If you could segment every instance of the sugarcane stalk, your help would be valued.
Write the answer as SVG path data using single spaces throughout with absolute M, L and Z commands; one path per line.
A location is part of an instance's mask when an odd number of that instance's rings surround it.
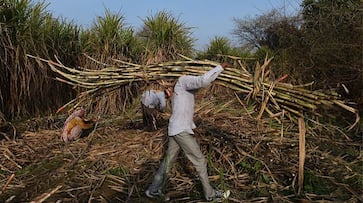
M 202 75 L 220 63 L 209 61 L 193 60 L 187 57 L 181 56 L 186 60 L 178 61 L 170 61 L 158 64 L 141 65 L 115 59 L 111 59 L 119 65 L 110 65 L 99 61 L 89 56 L 85 56 L 97 64 L 105 66 L 99 70 L 80 68 L 76 69 L 65 66 L 56 58 L 57 62 L 43 59 L 31 55 L 27 55 L 41 62 L 46 62 L 52 71 L 59 75 L 56 80 L 72 86 L 80 87 L 87 89 L 75 99 L 69 102 L 61 108 L 78 102 L 76 105 L 86 102 L 89 98 L 94 99 L 111 93 L 121 87 L 142 81 L 151 82 L 164 79 L 174 79 L 184 75 Z M 260 119 L 265 111 L 271 116 L 276 115 L 270 108 L 278 112 L 287 111 L 298 117 L 303 116 L 303 112 L 314 115 L 321 116 L 317 111 L 318 107 L 326 106 L 330 107 L 337 106 L 357 115 L 359 110 L 349 106 L 344 102 L 339 100 L 339 95 L 335 92 L 326 92 L 312 91 L 304 88 L 312 84 L 294 85 L 281 82 L 287 77 L 286 75 L 273 82 L 269 80 L 270 74 L 269 66 L 273 58 L 265 58 L 263 64 L 256 63 L 255 69 L 253 74 L 249 73 L 245 68 L 239 69 L 235 67 L 226 67 L 216 80 L 216 84 L 247 95 L 245 99 L 249 100 L 251 98 L 260 103 L 259 112 L 256 119 Z

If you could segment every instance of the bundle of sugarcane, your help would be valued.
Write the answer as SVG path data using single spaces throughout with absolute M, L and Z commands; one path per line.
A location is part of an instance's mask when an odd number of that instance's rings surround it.
M 338 94 L 333 91 L 328 92 L 312 91 L 305 88 L 309 84 L 297 86 L 282 82 L 286 77 L 286 75 L 276 80 L 271 81 L 269 66 L 273 58 L 267 59 L 267 57 L 262 65 L 257 63 L 253 74 L 248 72 L 239 62 L 238 67 L 227 67 L 217 79 L 216 83 L 246 95 L 247 100 L 253 99 L 259 103 L 260 107 L 257 119 L 260 119 L 263 113 L 267 112 L 271 117 L 275 117 L 283 112 L 288 112 L 298 117 L 303 117 L 305 113 L 319 116 L 323 116 L 319 110 L 321 108 L 327 109 L 335 107 L 339 107 L 356 115 L 356 123 L 359 121 L 358 110 L 348 105 L 345 101 L 341 100 Z M 179 77 L 182 75 L 200 75 L 219 64 L 218 62 L 195 60 L 185 57 L 183 61 L 173 61 L 157 64 L 145 65 L 141 65 L 118 60 L 113 60 L 119 65 L 108 65 L 100 62 L 88 56 L 87 57 L 96 62 L 105 66 L 102 70 L 78 69 L 67 67 L 57 59 L 57 62 L 27 55 L 47 63 L 52 70 L 59 75 L 56 79 L 70 85 L 84 88 L 85 90 L 76 98 L 63 106 L 64 107 L 71 105 L 75 108 L 90 99 L 95 99 L 99 96 L 103 96 L 116 90 L 121 86 L 125 86 L 142 81 L 154 81 L 171 79 Z

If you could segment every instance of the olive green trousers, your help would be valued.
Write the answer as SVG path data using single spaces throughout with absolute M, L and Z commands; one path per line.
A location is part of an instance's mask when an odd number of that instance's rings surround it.
M 200 149 L 200 147 L 195 138 L 194 135 L 187 133 L 183 132 L 174 136 L 169 136 L 168 147 L 165 153 L 164 158 L 151 184 L 147 190 L 155 192 L 158 191 L 163 191 L 168 178 L 169 171 L 176 160 L 180 151 L 182 150 L 186 156 L 193 164 L 199 176 L 202 185 L 205 198 L 214 197 L 215 195 L 215 191 L 211 185 L 208 178 L 207 167 L 207 163 L 206 159 Z

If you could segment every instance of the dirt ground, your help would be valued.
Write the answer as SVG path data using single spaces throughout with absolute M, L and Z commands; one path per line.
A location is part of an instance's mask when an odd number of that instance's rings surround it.
M 321 133 L 307 136 L 304 181 L 302 192 L 298 194 L 299 136 L 296 126 L 276 124 L 270 118 L 258 122 L 246 114 L 242 116 L 214 112 L 212 117 L 207 104 L 198 110 L 195 121 L 197 125 L 196 136 L 207 159 L 211 183 L 215 188 L 232 190 L 229 202 L 362 202 L 362 144 L 357 137 L 349 138 Z M 60 140 L 61 129 L 59 125 L 30 128 L 26 131 L 18 132 L 16 138 L 3 138 L 0 147 L 2 155 L 0 159 L 1 168 L 0 179 L 1 191 L 0 202 L 152 202 L 162 202 L 162 199 L 152 200 L 145 197 L 144 192 L 157 168 L 162 157 L 166 138 L 166 124 L 160 130 L 149 132 L 144 130 L 140 119 L 105 119 L 89 135 L 67 145 Z M 179 159 L 172 169 L 166 191 L 171 197 L 171 202 L 203 202 L 202 189 L 194 168 L 181 153 Z

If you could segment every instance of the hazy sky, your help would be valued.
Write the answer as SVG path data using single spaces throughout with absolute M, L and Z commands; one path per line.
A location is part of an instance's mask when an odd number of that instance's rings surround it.
M 296 13 L 300 8 L 300 4 L 302 0 L 44 0 L 47 6 L 47 11 L 51 12 L 56 17 L 61 17 L 83 27 L 88 27 L 94 22 L 97 16 L 104 16 L 106 9 L 108 9 L 113 13 L 117 13 L 125 17 L 125 23 L 129 26 L 133 27 L 136 31 L 140 30 L 143 24 L 142 20 L 155 14 L 160 11 L 166 11 L 170 13 L 181 22 L 188 27 L 192 27 L 193 37 L 197 39 L 195 48 L 202 50 L 206 48 L 210 41 L 215 37 L 227 37 L 233 41 L 232 31 L 235 27 L 233 18 L 237 18 L 242 19 L 246 17 L 254 17 L 262 14 L 275 8 L 285 12 L 287 16 Z M 33 2 L 43 2 L 43 0 L 33 0 Z

